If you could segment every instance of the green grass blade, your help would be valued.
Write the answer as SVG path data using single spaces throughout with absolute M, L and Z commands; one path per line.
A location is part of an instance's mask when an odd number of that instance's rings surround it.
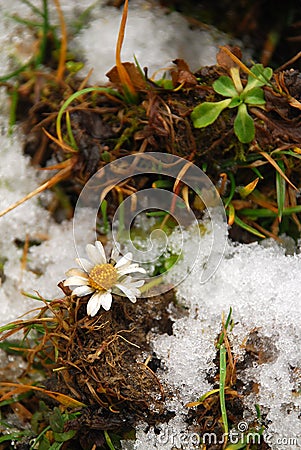
M 67 133 L 70 144 L 73 149 L 78 151 L 78 147 L 75 140 L 72 130 L 72 128 L 69 111 L 66 111 L 66 123 Z
M 17 69 L 12 72 L 9 73 L 9 74 L 1 76 L 0 78 L 0 82 L 6 82 L 10 80 L 12 78 L 18 75 L 24 71 L 29 67 L 30 63 L 26 63 L 26 64 L 21 66 Z
M 263 208 L 258 209 L 244 208 L 239 211 L 239 214 L 253 219 L 260 218 L 273 218 L 277 216 L 277 213 L 274 212 L 269 209 Z M 301 213 L 301 205 L 299 205 L 292 207 L 284 208 L 282 212 L 282 216 L 287 216 L 295 213 L 296 214 Z
M 28 20 L 22 18 L 17 15 L 8 15 L 8 17 L 16 22 L 26 26 L 30 28 L 41 28 L 42 24 L 41 22 Z
M 279 172 L 276 172 L 276 193 L 277 197 L 278 215 L 278 219 L 281 223 L 285 203 L 286 191 L 286 182 Z M 284 161 L 278 161 L 278 165 L 283 172 L 285 172 L 285 166 L 283 162 Z
M 19 96 L 18 91 L 18 87 L 15 85 L 13 88 L 11 96 L 11 102 L 9 114 L 9 122 L 8 135 L 11 136 L 13 132 L 13 128 L 16 123 L 16 113 Z
M 230 177 L 229 178 L 231 183 L 230 193 L 228 198 L 226 200 L 225 198 L 225 203 L 224 205 L 225 209 L 228 207 L 231 202 L 233 197 L 235 193 L 236 188 L 236 184 L 234 175 L 230 172 L 226 174 Z
M 219 388 L 215 389 L 211 389 L 213 390 L 207 392 L 201 396 L 198 400 L 199 403 L 203 403 L 203 401 L 207 398 L 212 395 L 214 395 L 214 394 L 219 392 Z
M 258 169 L 259 168 L 253 167 L 251 168 L 254 173 L 256 174 L 259 179 L 264 179 L 263 175 L 261 173 Z
M 62 141 L 61 123 L 62 117 L 64 113 L 70 104 L 79 97 L 88 93 L 94 92 L 101 93 L 107 93 L 116 97 L 122 100 L 124 100 L 124 99 L 117 91 L 110 88 L 100 87 L 88 87 L 74 93 L 64 102 L 59 111 L 58 114 L 56 122 L 56 129 L 58 138 Z
M 236 450 L 247 449 L 247 443 L 245 442 L 241 442 L 234 444 L 230 444 L 226 446 L 225 450 Z
M 137 68 L 140 74 L 143 78 L 144 79 L 145 79 L 145 75 L 144 72 L 141 67 L 135 54 L 134 55 L 134 60 Z
M 0 327 L 0 334 L 6 331 L 8 331 L 19 328 L 20 326 L 20 322 L 18 323 L 10 323 Z
M 43 0 L 43 13 L 42 15 L 43 19 L 42 34 L 42 38 L 38 54 L 35 61 L 36 66 L 40 66 L 39 65 L 44 63 L 46 54 L 46 51 L 48 39 L 49 26 L 48 5 L 48 0 Z
M 231 320 L 232 312 L 232 307 L 230 307 L 229 311 L 225 324 L 224 328 L 227 332 L 227 330 Z M 217 348 L 220 348 L 224 340 L 224 331 L 223 331 L 220 336 L 219 340 L 217 344 Z
M 24 291 L 21 292 L 23 296 L 33 299 L 40 301 L 52 302 L 52 300 L 39 297 L 33 294 L 28 293 Z
M 21 0 L 21 4 L 22 3 L 28 6 L 33 12 L 34 13 L 42 17 L 44 13 L 40 10 L 28 0 Z
M 294 157 L 298 159 L 301 159 L 301 154 L 296 152 L 292 150 L 288 150 L 286 151 L 280 150 L 282 151 L 275 151 L 271 152 L 271 154 L 284 155 L 288 155 Z
M 115 450 L 115 448 L 107 431 L 105 430 L 104 429 L 104 434 L 106 442 L 106 443 L 108 446 L 110 450 Z
M 107 213 L 107 200 L 103 200 L 100 205 L 103 221 L 103 231 L 105 235 L 108 234 L 109 228 L 109 223 Z
M 29 430 L 25 430 L 23 431 L 18 431 L 7 434 L 0 437 L 0 443 L 6 442 L 9 441 L 18 441 L 25 437 L 31 437 L 32 435 L 32 434 Z M 2 447 L 1 445 L 1 448 L 8 448 L 6 447 Z M 9 447 L 12 448 L 14 447 Z
M 224 344 L 222 344 L 220 348 L 220 378 L 219 382 L 220 392 L 220 404 L 222 417 L 223 427 L 224 427 L 225 439 L 227 439 L 229 431 L 228 426 L 228 421 L 226 408 L 225 397 L 225 392 L 226 370 L 226 350 Z
M 34 440 L 30 448 L 30 450 L 34 450 L 36 447 L 36 445 L 47 432 L 48 431 L 50 430 L 50 426 L 46 426 L 41 432 Z
M 261 233 L 257 230 L 251 226 L 247 224 L 239 218 L 240 217 L 235 216 L 235 223 L 240 227 L 244 229 L 252 234 L 261 238 L 265 238 L 266 236 Z

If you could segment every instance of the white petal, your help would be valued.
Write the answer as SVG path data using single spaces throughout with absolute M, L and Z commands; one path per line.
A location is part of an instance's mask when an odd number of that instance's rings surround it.
M 111 292 L 107 291 L 105 292 L 96 292 L 89 300 L 87 306 L 87 314 L 91 316 L 92 317 L 96 315 L 99 310 L 101 305 L 107 312 L 110 309 L 112 301 L 112 297 Z
M 122 284 L 116 284 L 115 286 L 127 296 L 131 302 L 135 303 L 136 302 L 136 298 L 139 294 L 140 296 L 140 291 L 137 290 L 139 289 L 132 289 Z
M 79 286 L 72 291 L 72 295 L 75 295 L 81 297 L 89 294 L 95 291 L 94 289 L 89 286 Z
M 111 259 L 114 259 L 112 260 L 117 261 L 118 258 L 120 254 L 120 245 L 117 243 L 116 242 L 112 250 L 111 255 Z
M 134 273 L 137 272 L 145 274 L 146 272 L 146 270 L 138 265 L 139 264 L 131 264 L 130 266 L 122 268 L 117 270 L 119 275 L 125 275 L 130 273 Z
M 77 258 L 76 261 L 86 272 L 88 272 L 92 270 L 94 266 L 95 265 L 88 260 L 89 259 L 83 258 Z
M 107 311 L 110 309 L 112 302 L 112 296 L 110 291 L 107 291 L 101 295 L 101 304 L 103 308 Z
M 125 277 L 121 282 L 118 283 L 130 289 L 131 289 L 134 288 L 132 289 L 138 288 L 143 286 L 145 282 L 145 280 L 134 280 L 131 276 L 127 276 L 129 277 Z
M 91 244 L 88 244 L 86 247 L 86 251 L 89 258 L 95 265 L 102 264 L 106 263 L 106 258 L 99 252 L 98 248 Z
M 100 241 L 96 241 L 95 243 L 95 247 L 96 247 L 99 253 L 100 257 L 103 262 L 99 263 L 101 264 L 105 264 L 107 261 L 105 251 L 103 246 L 101 242 Z
M 132 287 L 135 288 L 139 288 L 143 286 L 145 282 L 145 280 L 138 280 L 136 281 L 131 283 L 129 287 L 132 288 Z M 128 287 L 127 284 L 126 286 Z
M 85 278 L 77 276 L 73 276 L 68 278 L 64 281 L 64 286 L 84 286 L 88 285 L 89 282 L 87 278 Z
M 66 272 L 66 276 L 69 277 L 73 276 L 77 276 L 85 278 L 88 278 L 86 272 L 82 271 L 81 269 L 75 268 L 71 268 Z
M 96 315 L 100 307 L 101 301 L 101 294 L 98 292 L 96 292 L 89 300 L 87 304 L 87 314 L 93 317 L 94 316 Z
M 129 252 L 127 254 L 120 258 L 120 259 L 115 266 L 117 269 L 123 267 L 129 266 L 131 264 L 132 258 L 132 254 L 133 253 Z

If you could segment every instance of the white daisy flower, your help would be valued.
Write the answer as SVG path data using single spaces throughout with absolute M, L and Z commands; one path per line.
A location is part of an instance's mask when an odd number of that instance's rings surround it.
M 87 314 L 93 317 L 96 315 L 101 306 L 106 310 L 110 309 L 112 301 L 112 292 L 116 292 L 116 288 L 127 297 L 131 302 L 135 303 L 137 298 L 140 294 L 139 288 L 144 285 L 144 280 L 134 280 L 129 274 L 137 272 L 146 273 L 146 271 L 136 263 L 132 263 L 132 253 L 128 253 L 115 262 L 115 260 L 119 254 L 118 250 L 114 249 L 108 263 L 103 246 L 99 241 L 95 241 L 95 245 L 89 244 L 85 247 L 89 259 L 81 258 L 76 259 L 77 262 L 83 269 L 73 268 L 66 272 L 67 278 L 64 282 L 64 286 L 69 286 L 72 290 L 72 295 L 80 297 L 93 294 L 89 300 L 87 306 Z

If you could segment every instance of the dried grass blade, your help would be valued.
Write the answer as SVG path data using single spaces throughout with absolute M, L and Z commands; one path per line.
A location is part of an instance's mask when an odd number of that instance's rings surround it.
M 41 392 L 57 401 L 61 404 L 67 407 L 85 407 L 85 404 L 72 398 L 67 395 L 57 392 L 47 390 L 43 388 L 31 385 L 22 384 L 6 382 L 1 382 L 0 384 L 1 386 L 14 387 L 17 389 L 15 390 L 3 395 L 0 399 L 0 402 L 9 397 L 8 395 L 10 394 L 10 396 L 15 394 L 16 390 L 20 392 L 27 392 L 33 390 Z
M 123 43 L 128 12 L 128 0 L 125 0 L 123 12 L 120 25 L 116 47 L 116 66 L 120 80 L 124 88 L 128 90 L 132 96 L 136 97 L 136 91 L 132 83 L 128 73 L 125 68 L 121 61 L 121 51 Z
M 293 189 L 298 190 L 296 186 L 292 183 L 281 169 L 277 163 L 268 153 L 264 152 L 260 151 L 262 152 L 259 152 L 262 156 L 266 158 L 269 162 L 280 174 L 287 182 Z
M 60 1 L 58 0 L 54 0 L 55 6 L 59 17 L 61 32 L 61 42 L 59 58 L 59 62 L 57 70 L 57 74 L 56 77 L 58 82 L 60 82 L 63 78 L 64 73 L 65 69 L 66 60 L 67 48 L 67 31 L 63 13 L 60 5 Z
M 6 214 L 19 206 L 28 200 L 46 190 L 50 188 L 57 183 L 67 178 L 71 174 L 72 168 L 71 160 L 69 160 L 70 162 L 69 166 L 66 167 L 59 172 L 50 179 L 34 190 L 21 199 L 14 203 L 4 210 L 0 212 L 0 217 L 4 216 Z

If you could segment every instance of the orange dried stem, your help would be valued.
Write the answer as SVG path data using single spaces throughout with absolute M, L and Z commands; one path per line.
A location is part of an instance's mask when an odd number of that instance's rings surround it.
M 67 32 L 66 25 L 60 4 L 60 0 L 54 0 L 55 5 L 59 18 L 62 37 L 61 35 L 61 43 L 60 50 L 59 61 L 56 78 L 59 83 L 63 78 L 64 73 L 65 69 L 66 60 L 67 48 Z
M 123 43 L 124 37 L 127 18 L 128 12 L 128 0 L 125 0 L 123 12 L 120 25 L 116 47 L 116 66 L 120 80 L 123 86 L 134 96 L 136 96 L 136 91 L 132 83 L 128 73 L 125 68 L 121 61 L 121 51 Z
M 64 150 L 65 150 L 72 153 L 77 153 L 79 152 L 70 146 L 66 144 L 61 140 L 59 139 L 57 139 L 53 136 L 45 129 L 43 127 L 43 132 L 45 133 L 48 138 L 54 142 Z M 62 139 L 61 134 L 60 137 Z
M 29 246 L 29 242 L 30 238 L 28 234 L 26 234 L 25 241 L 23 249 L 23 253 L 21 259 L 21 270 L 24 271 L 26 270 L 27 263 L 27 259 Z
M 11 398 L 16 392 L 18 393 L 27 392 L 32 390 L 41 392 L 46 395 L 59 402 L 63 406 L 76 408 L 77 407 L 82 407 L 87 406 L 81 402 L 76 400 L 69 396 L 61 393 L 48 390 L 37 386 L 22 384 L 6 382 L 0 382 L 0 386 L 11 387 L 17 388 L 16 389 L 5 394 L 0 398 L 0 402 L 7 398 Z
M 246 65 L 242 63 L 242 61 L 233 54 L 227 47 L 223 46 L 219 47 L 231 58 L 233 62 L 234 62 L 245 72 L 250 75 L 254 77 L 254 75 L 251 71 Z

